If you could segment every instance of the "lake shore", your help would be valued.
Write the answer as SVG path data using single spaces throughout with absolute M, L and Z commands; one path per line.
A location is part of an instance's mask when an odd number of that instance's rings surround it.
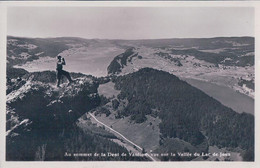
M 219 85 L 212 83 L 195 79 L 187 78 L 180 78 L 185 81 L 191 85 L 201 90 L 207 94 L 220 102 L 224 105 L 231 108 L 235 111 L 239 113 L 245 112 L 250 114 L 254 115 L 254 99 L 253 99 L 250 97 L 241 93 L 237 92 L 230 88 L 225 86 Z

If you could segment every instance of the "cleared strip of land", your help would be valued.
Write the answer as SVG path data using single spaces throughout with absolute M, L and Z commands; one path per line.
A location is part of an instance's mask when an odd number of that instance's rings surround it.
M 135 146 L 140 150 L 142 151 L 143 148 L 139 146 L 133 142 L 128 139 L 123 135 L 117 131 L 103 123 L 98 120 L 93 114 L 89 113 L 90 116 L 97 122 L 105 127 L 118 135 L 131 144 Z M 146 153 L 144 154 L 152 160 L 152 161 L 156 161 L 157 160 L 153 158 L 150 154 Z

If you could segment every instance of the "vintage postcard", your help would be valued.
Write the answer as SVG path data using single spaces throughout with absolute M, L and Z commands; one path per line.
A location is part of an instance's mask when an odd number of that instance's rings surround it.
M 259 27 L 257 23 L 260 3 L 252 2 L 203 3 L 199 2 L 106 2 L 76 2 L 72 3 L 50 2 L 32 3 L 8 2 L 0 3 L 2 16 L 1 53 L 3 69 L 2 82 L 5 87 L 1 88 L 2 127 L 1 146 L 2 153 L 1 164 L 4 167 L 36 166 L 77 167 L 170 167 L 174 166 L 187 167 L 240 167 L 257 167 L 257 116 L 257 72 L 259 61 L 256 55 L 259 41 Z

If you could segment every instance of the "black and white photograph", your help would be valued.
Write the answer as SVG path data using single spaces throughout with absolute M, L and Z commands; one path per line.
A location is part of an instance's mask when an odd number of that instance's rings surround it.
M 211 162 L 255 162 L 255 13 L 255 8 L 248 6 L 229 7 L 213 6 L 208 7 L 185 6 L 181 7 L 167 6 L 150 7 L 139 6 L 8 6 L 6 10 L 6 81 L 5 162 L 18 161 L 76 161 L 91 162 L 95 161 L 138 162 Z

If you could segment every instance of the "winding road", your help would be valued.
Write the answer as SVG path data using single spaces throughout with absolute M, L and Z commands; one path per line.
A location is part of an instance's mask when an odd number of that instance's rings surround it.
M 143 148 L 139 146 L 125 137 L 125 136 L 120 133 L 107 125 L 98 120 L 93 114 L 89 113 L 90 116 L 98 123 L 102 125 L 118 135 L 128 142 L 136 147 L 140 150 L 141 150 L 142 152 Z M 148 157 L 153 161 L 157 161 L 156 159 L 152 157 L 149 153 L 145 153 L 146 156 Z

